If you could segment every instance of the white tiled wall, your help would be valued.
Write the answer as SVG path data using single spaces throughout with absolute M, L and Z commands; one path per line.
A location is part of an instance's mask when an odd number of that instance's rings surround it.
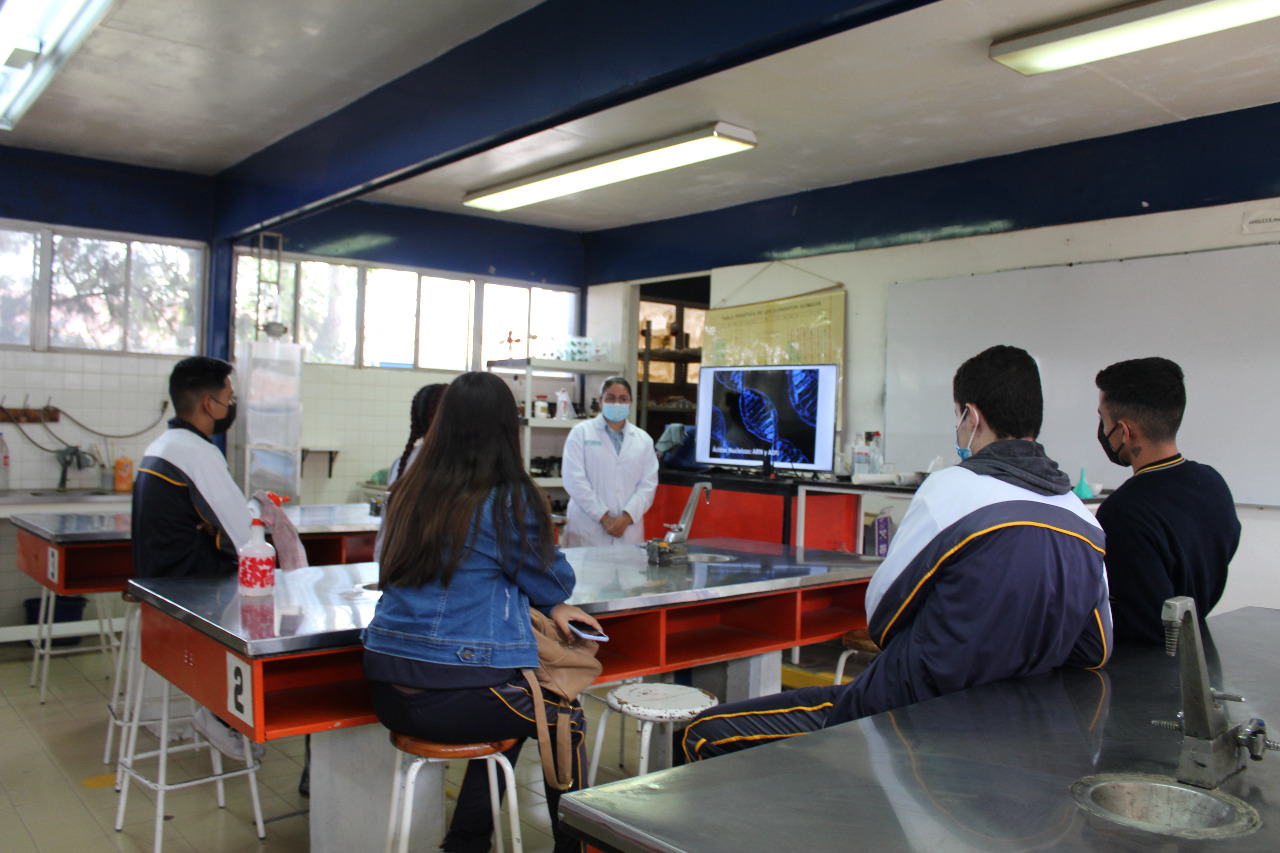
M 36 408 L 51 404 L 97 431 L 118 435 L 136 432 L 160 421 L 134 438 L 105 439 L 77 426 L 64 416 L 51 426 L 56 439 L 39 424 L 23 424 L 31 439 L 49 448 L 62 448 L 63 442 L 88 448 L 96 445 L 109 462 L 123 455 L 138 463 L 147 444 L 163 431 L 171 410 L 160 416 L 161 403 L 167 399 L 167 379 L 177 357 L 55 353 L 0 349 L 0 395 L 6 408 Z M 0 423 L 11 456 L 10 489 L 53 489 L 58 483 L 61 470 L 53 455 L 40 449 L 11 423 Z M 23 599 L 39 596 L 39 586 L 15 567 L 16 533 L 8 521 L 0 521 L 0 627 L 24 623 Z M 102 469 L 91 468 L 80 471 L 70 468 L 67 485 L 73 488 L 97 488 L 103 486 Z M 86 511 L 93 511 L 94 504 L 85 504 Z
M 328 504 L 352 502 L 363 499 L 357 484 L 368 481 L 375 471 L 388 467 L 402 452 L 410 430 L 410 405 L 415 392 L 424 385 L 453 380 L 455 373 L 370 368 L 364 369 L 324 365 L 305 365 L 303 371 L 303 446 L 339 449 L 331 480 L 327 477 L 327 458 L 317 453 L 309 456 L 303 468 L 302 502 L 306 504 Z M 561 455 L 566 431 L 548 429 L 535 436 L 532 455 Z M 574 397 L 577 393 L 575 383 L 568 380 L 538 379 L 534 393 L 545 393 L 553 399 L 557 388 L 568 387 Z M 523 379 L 507 379 L 518 401 L 524 400 Z
M 339 450 L 330 478 L 326 454 L 310 454 L 303 468 L 301 503 L 310 505 L 355 502 L 365 498 L 358 486 L 401 454 L 409 431 L 409 409 L 414 394 L 422 385 L 453 380 L 455 373 L 305 365 L 303 371 L 303 446 Z M 177 357 L 29 352 L 25 350 L 0 350 L 0 393 L 6 407 L 55 406 L 102 433 L 133 433 L 155 422 L 167 397 L 167 378 Z M 11 424 L 0 424 L 11 451 L 11 489 L 46 489 L 56 487 L 61 469 L 52 455 L 40 450 Z M 13 527 L 0 520 L 0 625 L 22 624 L 21 600 L 38 595 L 39 587 L 15 568 Z M 138 464 L 148 443 L 164 431 L 172 407 L 156 425 L 133 439 L 102 439 L 63 419 L 51 427 L 64 442 L 88 447 L 95 444 L 111 459 L 126 455 Z M 566 432 L 549 429 L 535 439 L 534 455 L 559 455 Z M 71 470 L 67 485 L 74 488 L 101 488 L 103 476 L 98 469 Z M 63 446 L 39 425 L 23 425 L 32 438 L 48 447 Z M 552 396 L 565 381 L 539 379 L 535 392 Z M 517 399 L 523 400 L 522 380 L 509 379 Z
M 165 429 L 165 421 L 173 415 L 171 409 L 160 419 L 161 404 L 167 400 L 167 378 L 177 358 L 149 356 L 78 354 L 4 350 L 0 352 L 0 395 L 6 408 L 37 408 L 48 404 L 66 412 L 93 429 L 110 434 L 134 433 L 160 420 L 141 435 L 125 439 L 106 439 L 78 427 L 64 416 L 57 423 L 49 425 L 58 438 L 54 438 L 40 424 L 22 424 L 31 439 L 49 448 L 62 448 L 63 442 L 84 447 L 96 446 L 111 460 L 124 455 L 138 462 L 146 445 Z M 0 423 L 11 456 L 10 489 L 49 489 L 57 486 L 61 468 L 52 454 L 43 451 L 21 435 L 14 424 Z M 70 469 L 67 486 L 86 488 L 102 486 L 101 471 Z
M 450 381 L 457 375 L 452 373 L 371 368 L 367 369 L 325 365 L 305 365 L 303 371 L 303 446 L 309 448 L 337 449 L 332 478 L 328 477 L 328 459 L 322 454 L 310 454 L 303 467 L 302 500 L 304 504 L 335 504 L 362 500 L 358 484 L 369 480 L 376 471 L 387 467 L 403 450 L 410 428 L 410 404 L 417 390 L 424 385 Z

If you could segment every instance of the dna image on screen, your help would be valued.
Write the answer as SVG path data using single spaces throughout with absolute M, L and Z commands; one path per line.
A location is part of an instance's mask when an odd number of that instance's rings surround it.
M 835 365 L 800 365 L 796 366 L 705 367 L 700 377 L 697 438 L 699 462 L 706 464 L 753 467 L 764 466 L 767 459 L 776 470 L 830 470 L 834 443 Z

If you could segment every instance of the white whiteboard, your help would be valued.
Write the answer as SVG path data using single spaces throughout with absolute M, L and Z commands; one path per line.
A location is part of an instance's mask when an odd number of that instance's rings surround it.
M 1083 465 L 1089 480 L 1114 489 L 1131 473 L 1107 461 L 1096 441 L 1097 371 L 1118 360 L 1159 355 L 1179 362 L 1186 376 L 1188 406 L 1178 437 L 1179 450 L 1190 459 L 1214 466 L 1226 479 L 1238 503 L 1280 506 L 1280 246 L 1268 245 L 1142 259 L 1031 269 L 898 285 L 890 291 L 888 304 L 885 406 L 885 458 L 900 471 L 921 470 L 938 454 L 955 462 L 951 383 L 955 370 L 965 359 L 996 343 L 1025 347 L 1039 362 L 1046 404 L 1040 442 L 1076 483 Z

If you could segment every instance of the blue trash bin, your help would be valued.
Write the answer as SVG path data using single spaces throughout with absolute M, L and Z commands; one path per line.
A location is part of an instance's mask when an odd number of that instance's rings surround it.
M 54 622 L 73 622 L 81 620 L 88 602 L 87 598 L 83 596 L 72 596 L 56 595 L 54 609 Z M 39 617 L 40 598 L 30 598 L 24 600 L 26 623 L 30 625 L 36 625 Z M 70 637 L 53 638 L 51 645 L 57 647 L 73 646 L 80 644 L 82 638 L 78 636 Z

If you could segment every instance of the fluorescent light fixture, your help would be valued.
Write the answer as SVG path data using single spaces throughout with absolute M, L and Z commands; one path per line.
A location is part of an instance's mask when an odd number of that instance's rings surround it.
M 991 45 L 989 54 L 992 59 L 1028 76 L 1075 66 L 1192 38 L 1280 16 L 1280 0 L 1146 0 L 1062 24 L 1043 28 L 1026 34 L 999 40 Z
M 0 89 L 0 129 L 11 130 L 44 90 L 57 72 L 99 22 L 115 0 L 1 0 L 0 5 Z
M 756 138 L 752 131 L 720 122 L 693 132 L 625 149 L 515 181 L 466 194 L 463 200 L 466 205 L 496 212 L 500 212 L 610 184 L 755 148 Z

